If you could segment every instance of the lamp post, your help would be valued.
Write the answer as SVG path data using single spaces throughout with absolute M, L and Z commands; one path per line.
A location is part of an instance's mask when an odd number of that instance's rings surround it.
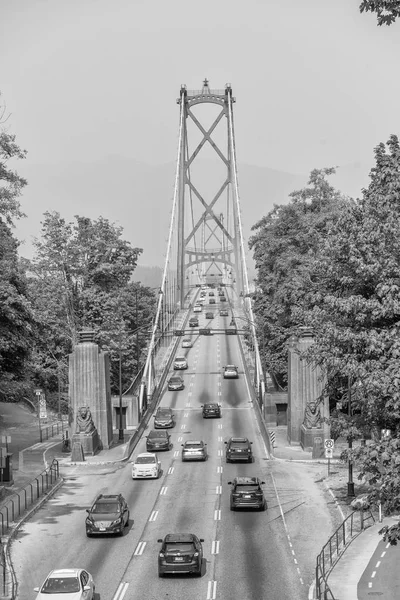
M 120 442 L 124 440 L 123 413 L 122 415 L 122 346 L 122 335 L 120 332 L 119 339 L 119 434 L 118 438 Z
M 347 495 L 349 497 L 354 497 L 355 495 L 354 485 L 353 478 L 353 466 L 351 454 L 352 448 L 352 437 L 351 428 L 350 429 L 350 434 L 348 437 L 348 449 L 349 453 L 348 462 L 348 472 Z M 351 409 L 351 377 L 349 374 L 348 381 L 348 408 L 349 426 L 351 427 L 351 418 L 352 414 Z

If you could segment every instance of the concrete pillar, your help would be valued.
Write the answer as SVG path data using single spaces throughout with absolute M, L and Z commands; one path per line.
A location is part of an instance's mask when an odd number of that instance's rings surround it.
M 113 438 L 110 381 L 110 368 L 108 352 L 100 352 L 98 345 L 93 342 L 94 332 L 80 332 L 80 340 L 69 357 L 69 393 L 71 406 L 70 425 L 72 436 L 75 432 L 75 426 L 77 411 L 81 406 L 89 406 L 92 414 L 93 421 L 98 433 L 102 447 L 106 449 L 112 444 Z

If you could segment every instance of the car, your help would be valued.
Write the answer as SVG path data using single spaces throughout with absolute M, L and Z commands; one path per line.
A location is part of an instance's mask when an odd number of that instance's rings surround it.
M 226 447 L 226 452 L 225 454 L 226 462 L 245 461 L 250 463 L 253 462 L 252 442 L 249 441 L 248 438 L 242 437 L 232 437 L 227 441 L 225 441 Z
M 138 455 L 132 467 L 132 479 L 151 478 L 159 478 L 161 474 L 161 464 L 156 455 L 157 454 L 145 452 Z
M 225 296 L 220 296 L 219 300 L 221 301 L 219 302 L 225 302 L 227 301 Z
M 221 309 L 219 314 L 221 315 L 219 316 L 229 316 L 229 313 L 227 309 Z
M 99 494 L 95 500 L 91 508 L 86 510 L 87 514 L 86 521 L 86 533 L 87 537 L 98 534 L 117 534 L 123 536 L 124 528 L 129 525 L 129 508 L 125 499 L 121 494 Z
M 194 306 L 193 311 L 194 312 L 202 312 L 202 306 L 198 305 L 196 306 Z
M 177 356 L 179 357 L 175 357 L 173 365 L 174 370 L 180 370 L 187 369 L 188 367 L 188 363 L 186 357 L 182 356 Z
M 225 296 L 225 294 L 223 290 L 219 290 L 218 292 L 218 296 Z
M 216 302 L 215 298 L 210 298 L 209 300 L 209 304 L 215 304 Z
M 238 369 L 239 368 L 234 365 L 225 365 L 223 369 L 223 375 L 224 379 L 233 378 L 237 379 L 238 377 L 239 379 Z
M 198 327 L 199 323 L 199 321 L 197 317 L 191 317 L 189 320 L 189 327 Z
M 202 414 L 203 418 L 216 417 L 220 418 L 221 416 L 221 405 L 218 403 L 214 403 L 210 402 L 203 405 L 202 406 Z
M 154 416 L 154 429 L 167 428 L 171 428 L 175 426 L 175 419 L 174 414 L 171 408 L 165 407 L 159 407 L 156 412 Z
M 191 348 L 193 346 L 191 338 L 184 338 L 182 341 L 182 345 L 181 343 L 182 348 Z
M 238 508 L 254 508 L 263 511 L 267 510 L 267 503 L 261 485 L 265 483 L 257 477 L 235 477 L 233 481 L 227 483 L 231 485 L 230 506 L 230 510 L 235 510 Z
M 181 444 L 182 450 L 181 454 L 182 462 L 187 461 L 191 461 L 198 460 L 207 461 L 207 445 L 204 441 L 200 440 L 188 440 Z
M 210 292 L 209 293 L 209 297 L 213 297 L 214 296 L 214 292 L 212 291 Z
M 170 440 L 170 436 L 167 430 L 151 430 L 146 437 L 146 451 L 148 452 L 167 451 L 171 449 L 172 445 Z
M 34 591 L 38 593 L 35 600 L 47 600 L 59 598 L 61 600 L 93 600 L 95 596 L 95 586 L 92 575 L 84 569 L 76 568 L 55 569 L 49 573 L 41 587 L 34 588 Z
M 173 375 L 169 378 L 168 383 L 168 390 L 171 391 L 176 391 L 183 390 L 184 388 L 184 382 L 182 377 L 178 375 Z
M 204 540 L 191 533 L 169 533 L 162 539 L 158 539 L 158 542 L 162 544 L 158 556 L 158 576 L 162 578 L 165 574 L 192 573 L 201 577 L 203 557 L 203 548 L 202 543 Z
M 212 312 L 208 312 L 205 314 L 205 318 L 208 319 L 213 319 L 214 317 L 214 313 Z

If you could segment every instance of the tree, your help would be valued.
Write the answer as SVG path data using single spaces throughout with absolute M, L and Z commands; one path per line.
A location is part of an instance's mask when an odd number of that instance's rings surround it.
M 318 252 L 321 244 L 333 222 L 337 219 L 343 206 L 348 200 L 328 182 L 327 177 L 336 173 L 333 167 L 312 171 L 306 188 L 291 193 L 289 205 L 275 206 L 270 213 L 253 226 L 254 236 L 250 239 L 249 246 L 253 251 L 257 272 L 257 284 L 259 292 L 254 295 L 255 314 L 260 334 L 260 349 L 264 356 L 264 360 L 280 385 L 285 387 L 287 380 L 287 340 L 301 322 L 295 315 L 294 308 L 302 301 L 310 286 L 309 273 L 311 264 Z
M 359 7 L 361 13 L 366 12 L 376 13 L 377 17 L 377 22 L 379 26 L 384 25 L 390 26 L 400 15 L 400 0 L 363 0 Z

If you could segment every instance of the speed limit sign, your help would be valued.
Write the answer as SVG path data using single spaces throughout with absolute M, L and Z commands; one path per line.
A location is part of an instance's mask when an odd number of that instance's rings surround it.
M 334 447 L 334 440 L 332 439 L 326 439 L 324 442 L 324 446 L 326 450 L 332 450 Z

